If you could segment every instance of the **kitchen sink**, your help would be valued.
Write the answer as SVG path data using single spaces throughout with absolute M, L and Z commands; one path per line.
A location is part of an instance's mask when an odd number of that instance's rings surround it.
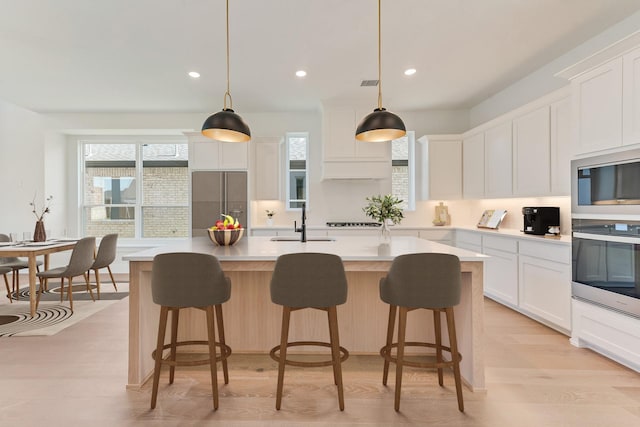
M 274 241 L 300 241 L 300 237 L 294 236 L 276 236 L 278 237 L 273 237 L 269 240 Z M 335 241 L 335 238 L 331 237 L 323 237 L 319 236 L 321 237 L 307 237 L 307 242 L 316 241 Z

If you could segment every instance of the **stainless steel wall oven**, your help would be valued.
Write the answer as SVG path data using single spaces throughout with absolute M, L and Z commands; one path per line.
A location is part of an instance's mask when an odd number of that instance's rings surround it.
M 635 316 L 640 318 L 640 149 L 621 152 L 576 160 L 572 161 L 572 297 L 584 300 Z

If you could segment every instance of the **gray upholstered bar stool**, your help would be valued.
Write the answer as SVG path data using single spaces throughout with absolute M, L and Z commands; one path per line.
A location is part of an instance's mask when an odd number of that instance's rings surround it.
M 341 365 L 349 356 L 348 351 L 339 345 L 339 338 L 336 306 L 346 302 L 347 294 L 347 281 L 341 258 L 335 255 L 320 253 L 295 253 L 278 256 L 270 285 L 272 302 L 283 306 L 281 333 L 281 344 L 271 349 L 270 356 L 279 363 L 276 404 L 277 411 L 281 406 L 285 364 L 293 366 L 308 367 L 333 366 L 334 382 L 337 386 L 340 411 L 344 409 L 344 398 Z M 306 341 L 288 342 L 290 316 L 291 311 L 310 308 L 327 311 L 328 317 L 330 342 Z M 307 362 L 287 359 L 287 349 L 294 346 L 316 346 L 331 347 L 331 361 Z
M 164 363 L 170 366 L 169 383 L 174 383 L 175 366 L 191 366 L 209 364 L 211 376 L 214 409 L 218 408 L 217 362 L 222 362 L 224 381 L 228 385 L 227 357 L 231 354 L 231 349 L 225 342 L 222 308 L 221 304 L 230 299 L 231 285 L 230 279 L 224 275 L 217 258 L 209 254 L 189 253 L 167 253 L 154 256 L 152 267 L 152 300 L 161 307 L 156 350 L 152 351 L 152 357 L 155 361 L 151 405 L 152 410 L 156 405 L 161 367 Z M 177 341 L 179 310 L 188 306 L 206 311 L 207 334 L 207 341 L 200 340 Z M 177 360 L 177 347 L 189 345 L 207 345 L 209 354 L 207 359 L 189 360 Z M 171 333 L 170 343 L 164 344 L 169 310 L 172 314 Z M 162 354 L 165 349 L 170 349 L 168 359 L 163 359 Z M 215 325 L 217 321 L 219 342 L 215 342 Z M 216 346 L 220 348 L 220 356 L 216 351 Z
M 453 255 L 437 253 L 418 253 L 398 256 L 394 259 L 388 275 L 380 280 L 380 295 L 382 300 L 390 305 L 386 344 L 380 352 L 384 359 L 383 384 L 387 384 L 389 362 L 396 362 L 395 410 L 399 412 L 403 366 L 423 368 L 437 368 L 439 383 L 443 387 L 443 368 L 452 367 L 454 376 L 459 410 L 464 411 L 459 363 L 462 357 L 458 351 L 453 308 L 460 303 L 461 273 L 459 258 Z M 407 312 L 417 309 L 429 309 L 433 311 L 435 343 L 415 342 L 405 342 Z M 421 346 L 435 349 L 435 362 L 421 362 L 405 360 L 405 346 Z M 449 339 L 449 347 L 442 345 L 441 312 L 445 312 Z M 392 343 L 396 314 L 399 306 L 397 343 Z M 449 352 L 451 356 L 450 360 L 444 361 L 443 351 Z M 392 356 L 392 348 L 396 348 L 396 357 Z

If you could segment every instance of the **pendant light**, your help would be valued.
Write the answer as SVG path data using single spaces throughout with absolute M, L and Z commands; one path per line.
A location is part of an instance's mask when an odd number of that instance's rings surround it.
M 387 141 L 402 137 L 406 134 L 406 129 L 404 123 L 398 116 L 382 107 L 382 92 L 381 88 L 382 84 L 381 75 L 381 0 L 378 0 L 378 107 L 371 113 L 364 118 L 357 127 L 355 136 L 357 140 L 368 142 L 380 142 Z
M 222 110 L 208 117 L 204 123 L 202 129 L 202 134 L 207 137 L 217 140 L 227 142 L 248 142 L 251 138 L 251 134 L 248 126 L 239 115 L 234 112 L 232 98 L 230 93 L 229 74 L 229 0 L 226 0 L 226 47 L 227 79 L 227 88 L 224 97 L 224 106 Z M 229 106 L 227 109 L 227 98 L 229 101 Z

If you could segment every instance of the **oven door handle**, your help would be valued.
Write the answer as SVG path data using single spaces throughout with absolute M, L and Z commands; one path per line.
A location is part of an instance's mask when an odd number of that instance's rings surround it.
M 572 236 L 575 238 L 594 240 L 609 242 L 614 242 L 632 244 L 640 244 L 640 237 L 630 237 L 610 235 L 602 235 L 585 233 L 577 232 L 573 232 Z

